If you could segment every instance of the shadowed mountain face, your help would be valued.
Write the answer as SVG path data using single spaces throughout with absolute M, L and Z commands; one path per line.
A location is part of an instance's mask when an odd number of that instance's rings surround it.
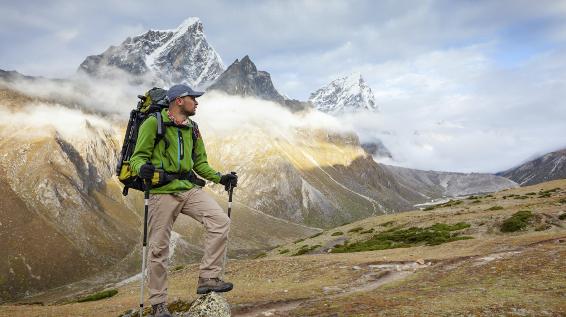
M 258 71 L 255 65 L 247 55 L 241 61 L 237 60 L 229 66 L 227 70 L 219 76 L 217 80 L 208 88 L 208 91 L 220 91 L 230 95 L 235 95 L 243 97 L 255 97 L 259 99 L 275 102 L 288 108 L 294 111 L 304 110 L 312 107 L 309 103 L 296 100 L 292 100 L 284 97 L 276 90 L 271 80 L 270 74 L 265 71 Z
M 238 95 L 243 97 L 248 96 L 257 97 L 264 100 L 273 101 L 278 103 L 282 103 L 284 99 L 276 90 L 271 80 L 270 74 L 264 71 L 258 71 L 255 65 L 247 55 L 241 61 L 237 60 L 229 66 L 227 70 L 209 87 L 209 91 L 219 90 L 230 95 Z
M 514 168 L 501 172 L 497 173 L 497 175 L 508 178 L 518 183 L 522 186 L 532 185 L 552 180 L 561 179 L 566 178 L 566 149 L 563 150 L 552 152 Z

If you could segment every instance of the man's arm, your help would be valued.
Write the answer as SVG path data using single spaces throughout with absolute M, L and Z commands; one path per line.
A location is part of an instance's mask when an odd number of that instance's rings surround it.
M 135 148 L 133 153 L 130 159 L 130 165 L 135 172 L 135 173 L 139 175 L 140 167 L 145 164 L 149 160 L 151 160 L 155 142 L 157 129 L 157 120 L 154 116 L 150 116 L 142 123 L 140 127 L 138 132 L 138 136 Z
M 201 138 L 200 134 L 196 141 L 196 144 L 192 144 L 195 148 L 194 150 L 193 163 L 193 170 L 202 177 L 206 179 L 215 183 L 219 183 L 222 174 L 219 173 L 210 166 L 207 159 L 207 155 L 202 137 Z

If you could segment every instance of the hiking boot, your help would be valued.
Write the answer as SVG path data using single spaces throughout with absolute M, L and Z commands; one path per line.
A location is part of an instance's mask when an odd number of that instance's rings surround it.
M 159 303 L 161 304 L 152 305 L 152 316 L 155 317 L 173 317 L 173 315 L 168 311 L 166 303 Z
M 227 292 L 233 289 L 233 283 L 225 282 L 218 278 L 203 278 L 199 277 L 197 289 L 197 294 L 206 294 L 210 292 Z

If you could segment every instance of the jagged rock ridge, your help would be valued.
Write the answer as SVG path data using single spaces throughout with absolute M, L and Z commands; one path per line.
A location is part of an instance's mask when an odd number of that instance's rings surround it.
M 289 99 L 281 95 L 275 88 L 272 82 L 270 74 L 265 71 L 257 70 L 256 66 L 247 55 L 240 60 L 236 59 L 228 68 L 208 89 L 208 91 L 221 91 L 230 95 L 236 95 L 244 97 L 254 97 L 265 100 L 272 101 L 287 107 L 293 110 L 302 110 L 312 107 L 307 103 L 296 100 Z
M 378 110 L 373 93 L 370 88 L 366 83 L 360 73 L 353 73 L 348 76 L 336 79 L 327 85 L 317 90 L 311 94 L 309 100 L 318 110 L 332 114 L 336 114 L 361 111 L 365 110 L 374 111 Z
M 147 76 L 151 79 L 157 81 L 166 86 L 176 83 L 186 83 L 194 87 L 203 88 L 207 86 L 217 78 L 224 70 L 223 62 L 218 54 L 206 39 L 201 21 L 197 18 L 187 18 L 176 30 L 150 30 L 143 34 L 127 39 L 118 46 L 112 46 L 103 53 L 99 55 L 88 56 L 79 66 L 79 70 L 91 75 L 104 77 L 111 73 L 108 69 L 114 67 L 136 77 Z

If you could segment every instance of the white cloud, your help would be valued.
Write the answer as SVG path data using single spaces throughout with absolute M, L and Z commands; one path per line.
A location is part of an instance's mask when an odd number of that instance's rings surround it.
M 369 138 L 381 137 L 402 165 L 416 168 L 467 171 L 497 171 L 536 153 L 552 150 L 565 145 L 561 137 L 564 133 L 566 85 L 563 75 L 566 71 L 565 33 L 566 7 L 564 1 L 541 0 L 463 1 L 434 0 L 394 1 L 162 1 L 159 6 L 164 10 L 156 10 L 152 1 L 90 2 L 51 1 L 3 2 L 0 12 L 0 41 L 11 44 L 2 46 L 0 53 L 2 69 L 15 69 L 27 74 L 63 77 L 71 75 L 86 56 L 101 53 L 110 45 L 117 45 L 128 36 L 136 35 L 148 29 L 170 29 L 189 16 L 198 16 L 203 21 L 207 37 L 226 62 L 249 54 L 260 70 L 269 71 L 277 89 L 292 98 L 306 100 L 311 92 L 338 77 L 356 71 L 361 72 L 374 92 L 382 112 L 377 116 L 356 118 L 360 132 Z M 128 111 L 138 91 L 117 81 L 84 91 L 73 85 L 51 86 L 46 91 L 63 90 L 68 96 L 104 111 Z M 237 112 L 229 112 L 240 120 Z

